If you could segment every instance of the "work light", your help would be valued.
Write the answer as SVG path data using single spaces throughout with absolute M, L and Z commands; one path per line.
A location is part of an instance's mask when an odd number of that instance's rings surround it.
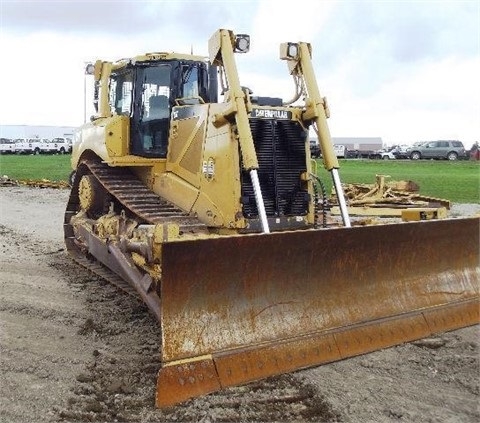
M 299 44 L 293 43 L 288 43 L 287 46 L 287 56 L 292 59 L 297 59 L 299 50 L 298 45 Z
M 237 34 L 235 38 L 235 52 L 240 53 L 246 53 L 249 51 L 250 43 L 250 36 L 245 34 Z
M 85 69 L 85 75 L 93 75 L 94 73 L 95 66 L 91 63 L 87 63 Z

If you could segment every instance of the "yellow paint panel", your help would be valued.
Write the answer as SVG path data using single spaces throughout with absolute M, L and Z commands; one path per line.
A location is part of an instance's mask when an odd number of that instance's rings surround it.
M 108 153 L 110 157 L 126 156 L 129 152 L 129 127 L 130 129 L 129 118 L 126 116 L 113 116 L 108 122 L 105 128 L 105 140 Z

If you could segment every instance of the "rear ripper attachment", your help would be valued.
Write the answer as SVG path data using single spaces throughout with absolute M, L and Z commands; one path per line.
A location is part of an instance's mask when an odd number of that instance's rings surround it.
M 72 151 L 72 188 L 65 215 L 64 231 L 67 250 L 77 262 L 145 302 L 160 324 L 161 368 L 158 375 L 156 405 L 164 408 L 200 395 L 274 375 L 342 359 L 479 322 L 479 218 L 450 219 L 371 226 L 351 226 L 327 122 L 329 111 L 326 99 L 320 95 L 313 71 L 310 43 L 282 43 L 279 57 L 286 61 L 297 91 L 288 103 L 279 98 L 256 96 L 240 83 L 233 53 L 248 52 L 250 37 L 221 29 L 209 41 L 209 58 L 175 53 L 151 53 L 115 62 L 96 61 L 93 67 L 95 116 L 77 131 Z M 311 160 L 309 136 L 310 128 L 318 133 L 324 166 L 332 175 L 344 227 L 317 229 L 316 161 Z M 223 101 L 218 101 L 217 85 L 221 85 Z

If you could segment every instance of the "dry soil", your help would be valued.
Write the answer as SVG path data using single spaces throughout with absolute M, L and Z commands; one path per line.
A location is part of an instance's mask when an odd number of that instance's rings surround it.
M 159 333 L 156 323 L 143 305 L 73 263 L 64 251 L 62 225 L 68 190 L 0 186 L 0 422 L 104 422 L 117 421 L 140 422 L 186 421 L 207 422 L 250 422 L 254 421 L 307 422 L 335 421 L 352 422 L 480 422 L 479 395 L 479 327 L 475 326 L 339 362 L 270 379 L 192 400 L 166 411 L 154 408 L 155 381 L 158 368 Z M 479 212 L 480 205 L 454 206 L 453 214 Z

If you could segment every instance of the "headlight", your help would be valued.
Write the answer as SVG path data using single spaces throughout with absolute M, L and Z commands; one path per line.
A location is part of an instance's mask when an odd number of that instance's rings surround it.
M 87 63 L 85 69 L 85 75 L 92 75 L 94 74 L 95 66 L 91 63 Z
M 249 51 L 250 43 L 250 36 L 245 34 L 237 34 L 235 38 L 235 52 L 240 53 L 246 53 Z
M 287 50 L 287 54 L 289 58 L 293 59 L 297 59 L 298 55 L 298 44 L 294 43 L 288 43 Z
M 286 60 L 294 62 L 299 60 L 300 53 L 299 48 L 299 43 L 287 42 L 285 43 L 281 43 L 280 46 L 280 59 L 282 60 Z

